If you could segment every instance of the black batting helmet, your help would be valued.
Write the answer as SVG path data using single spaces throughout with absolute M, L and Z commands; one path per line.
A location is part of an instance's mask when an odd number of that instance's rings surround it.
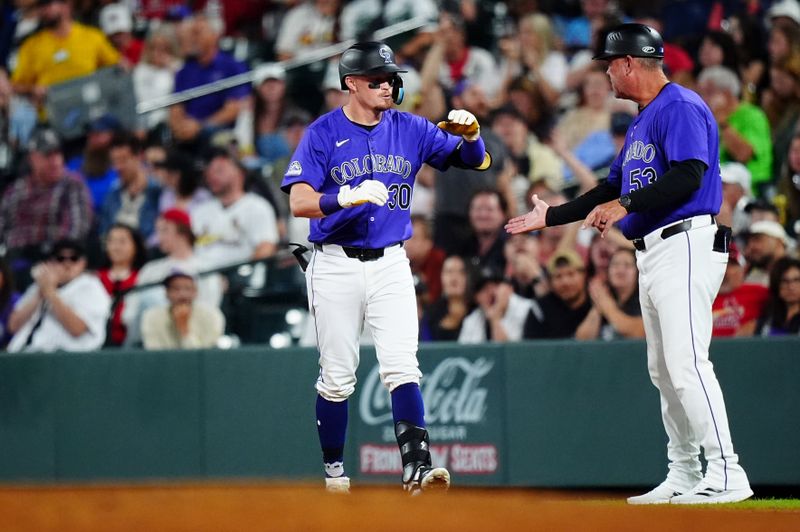
M 664 58 L 664 47 L 662 38 L 656 30 L 646 25 L 635 23 L 626 23 L 616 27 L 607 34 L 602 52 L 592 58 L 606 60 L 616 57 L 627 56 L 650 58 Z
M 343 52 L 339 62 L 339 74 L 342 90 L 346 90 L 345 77 L 349 75 L 369 75 L 391 73 L 407 72 L 396 65 L 394 53 L 390 47 L 382 42 L 376 41 L 358 42 Z

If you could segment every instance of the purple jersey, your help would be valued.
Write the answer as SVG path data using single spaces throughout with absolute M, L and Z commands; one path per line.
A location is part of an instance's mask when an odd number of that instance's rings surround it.
M 369 202 L 355 207 L 340 210 L 325 217 L 311 219 L 309 241 L 317 243 L 326 243 L 365 248 L 381 248 L 406 240 L 411 237 L 410 207 L 415 177 L 422 164 L 426 163 L 440 170 L 446 170 L 448 157 L 462 141 L 461 137 L 450 135 L 422 117 L 394 110 L 384 111 L 380 123 L 370 130 L 352 123 L 340 108 L 322 116 L 309 126 L 294 154 L 286 172 L 281 187 L 287 193 L 293 184 L 300 182 L 308 183 L 314 190 L 326 194 L 337 194 L 341 186 L 348 185 L 352 188 L 369 179 L 378 179 L 385 184 L 389 192 L 388 202 L 382 207 Z
M 694 92 L 674 83 L 668 83 L 660 92 L 641 112 L 628 128 L 624 146 L 611 167 L 608 182 L 620 187 L 622 195 L 649 185 L 654 182 L 670 168 L 670 163 L 694 159 L 704 162 L 707 166 L 700 188 L 687 199 L 676 205 L 640 212 L 631 213 L 618 222 L 618 226 L 625 236 L 630 239 L 641 237 L 660 227 L 679 220 L 702 214 L 717 214 L 721 205 L 722 191 L 719 163 L 719 141 L 716 121 L 704 101 Z

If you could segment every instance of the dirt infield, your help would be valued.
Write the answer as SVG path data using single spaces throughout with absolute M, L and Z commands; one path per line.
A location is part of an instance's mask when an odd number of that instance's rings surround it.
M 454 489 L 445 494 L 425 494 L 412 498 L 398 488 L 378 487 L 359 487 L 349 495 L 329 495 L 317 486 L 289 484 L 223 484 L 120 486 L 0 488 L 0 528 L 3 532 L 30 531 L 88 532 L 131 531 L 141 532 L 160 531 L 345 531 L 349 532 L 386 531 L 467 531 L 471 530 L 580 531 L 690 531 L 800 531 L 800 512 L 739 510 L 722 508 L 632 507 L 625 505 L 622 496 L 591 495 L 532 490 L 490 489 Z

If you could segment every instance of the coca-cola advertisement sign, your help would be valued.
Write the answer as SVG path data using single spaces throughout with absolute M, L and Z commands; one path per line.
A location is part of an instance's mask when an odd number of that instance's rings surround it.
M 449 467 L 453 474 L 468 475 L 472 478 L 484 477 L 488 480 L 500 476 L 502 468 L 499 442 L 504 432 L 501 403 L 503 399 L 501 374 L 498 367 L 501 360 L 485 356 L 469 357 L 425 357 L 420 359 L 423 376 L 420 386 L 426 408 L 425 417 L 431 443 L 432 460 L 434 464 Z M 402 467 L 394 433 L 390 394 L 380 380 L 378 364 L 374 364 L 361 379 L 357 389 L 358 427 L 358 457 L 361 475 L 378 476 L 399 475 Z
M 481 379 L 489 373 L 494 363 L 484 358 L 480 358 L 474 361 L 459 357 L 446 359 L 436 366 L 432 373 L 424 377 L 421 383 L 421 389 L 426 409 L 426 421 L 429 425 L 454 423 L 459 424 L 473 424 L 481 421 L 486 411 L 487 388 L 481 386 Z M 392 421 L 390 394 L 380 381 L 379 374 L 379 366 L 375 365 L 363 386 L 359 402 L 359 411 L 362 421 L 369 425 L 379 425 Z

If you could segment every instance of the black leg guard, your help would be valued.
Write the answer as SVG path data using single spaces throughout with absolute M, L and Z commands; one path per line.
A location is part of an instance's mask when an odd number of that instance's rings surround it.
M 395 432 L 400 450 L 403 468 L 403 484 L 409 486 L 420 481 L 420 468 L 430 468 L 431 462 L 431 457 L 429 449 L 429 437 L 426 429 L 414 425 L 403 421 L 400 421 L 395 424 Z

